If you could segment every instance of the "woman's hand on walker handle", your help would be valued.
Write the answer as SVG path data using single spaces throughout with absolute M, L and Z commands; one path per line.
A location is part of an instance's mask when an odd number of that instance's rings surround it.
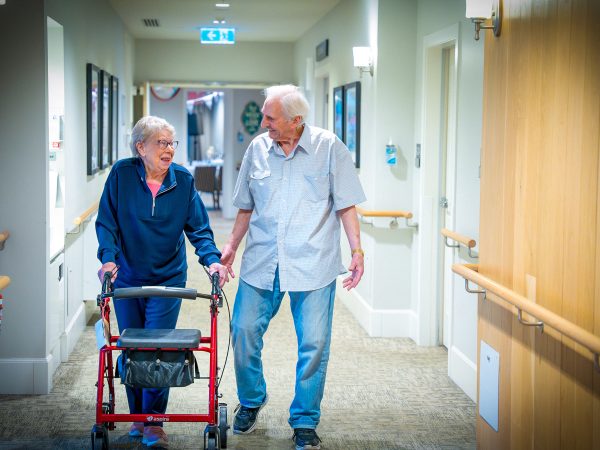
M 351 263 L 348 269 L 351 273 L 351 275 L 343 280 L 343 287 L 348 290 L 350 290 L 358 285 L 361 279 L 364 272 L 364 256 L 359 253 L 355 253 L 352 257 Z
M 223 287 L 225 283 L 229 281 L 228 273 L 228 269 L 226 266 L 219 263 L 214 263 L 209 266 L 209 274 L 212 275 L 216 272 L 218 272 L 219 276 L 219 287 Z
M 232 268 L 232 265 L 234 261 L 236 253 L 236 250 L 229 243 L 224 246 L 222 252 L 221 263 L 227 267 L 228 272 L 232 278 L 236 278 L 234 272 Z
M 113 282 L 116 280 L 117 276 L 116 264 L 113 262 L 105 262 L 98 271 L 98 277 L 101 283 L 103 283 L 104 279 L 104 274 L 107 272 L 112 273 L 111 282 L 115 283 Z

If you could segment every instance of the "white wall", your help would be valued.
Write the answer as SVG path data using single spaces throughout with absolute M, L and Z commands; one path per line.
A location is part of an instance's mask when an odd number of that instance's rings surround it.
M 179 141 L 179 146 L 175 152 L 174 161 L 179 164 L 187 165 L 187 121 L 186 98 L 186 90 L 180 89 L 176 96 L 171 99 L 166 101 L 157 99 L 150 93 L 150 99 L 149 114 L 160 117 L 168 121 L 175 129 L 176 134 L 175 139 Z
M 48 175 L 47 140 L 46 46 L 46 16 L 42 2 L 9 2 L 0 8 L 0 58 L 9 70 L 0 71 L 1 102 L 0 107 L 0 156 L 0 228 L 9 230 L 11 235 L 0 255 L 0 273 L 11 276 L 12 284 L 3 292 L 5 296 L 0 344 L 0 392 L 41 392 L 47 390 L 47 365 L 45 344 L 46 324 L 46 267 L 48 263 L 47 196 Z
M 46 285 L 49 270 L 48 179 L 46 17 L 50 16 L 62 26 L 64 31 L 65 85 L 65 120 L 64 141 L 66 186 L 65 219 L 66 228 L 99 197 L 108 169 L 93 176 L 86 176 L 86 63 L 91 62 L 120 77 L 120 90 L 129 99 L 132 69 L 126 55 L 131 55 L 133 42 L 126 33 L 123 24 L 107 1 L 28 0 L 9 2 L 0 9 L 0 41 L 8 44 L 0 46 L 1 59 L 13 69 L 1 72 L 0 133 L 1 137 L 0 193 L 0 228 L 10 230 L 11 237 L 0 257 L 0 273 L 10 275 L 13 282 L 3 293 L 6 298 L 0 343 L 0 393 L 47 393 L 52 386 L 52 373 L 59 361 L 65 359 L 85 325 L 83 281 L 86 276 L 93 276 L 98 265 L 94 254 L 84 253 L 81 234 L 67 236 L 65 243 L 65 260 L 67 275 L 66 300 L 60 312 L 64 318 L 64 329 L 59 343 L 52 342 L 45 337 L 49 331 L 46 323 L 50 306 Z M 127 123 L 132 119 L 128 100 L 124 106 Z
M 195 82 L 204 81 L 277 83 L 288 82 L 293 78 L 292 65 L 293 44 L 289 43 L 251 42 L 239 42 L 234 45 L 217 46 L 213 45 L 201 45 L 199 41 L 159 40 L 136 40 L 135 65 L 135 83 L 150 81 Z
M 368 200 L 363 207 L 370 209 L 411 209 L 412 184 L 409 153 L 412 147 L 414 131 L 414 66 L 416 5 L 413 1 L 395 0 L 378 1 L 353 0 L 342 2 L 300 39 L 295 46 L 296 78 L 306 85 L 305 62 L 307 57 L 313 57 L 316 45 L 324 39 L 329 38 L 330 56 L 323 61 L 315 63 L 315 77 L 329 76 L 330 98 L 334 87 L 354 81 L 361 81 L 361 167 L 358 172 Z M 397 230 L 389 230 L 389 219 L 375 221 L 375 226 L 362 225 L 361 241 L 366 253 L 366 270 L 362 282 L 353 293 L 347 294 L 342 289 L 338 290 L 340 296 L 371 335 L 388 336 L 413 336 L 414 312 L 411 308 L 411 251 L 414 231 L 401 225 Z M 374 52 L 375 61 L 374 76 L 359 73 L 352 65 L 352 46 L 370 46 Z M 385 146 L 390 136 L 399 149 L 399 164 L 393 168 L 385 164 Z M 342 246 L 345 263 L 349 261 L 346 238 L 342 237 Z M 333 123 L 331 110 L 328 123 Z
M 233 207 L 232 200 L 233 190 L 239 173 L 238 169 L 248 145 L 255 136 L 265 131 L 264 129 L 259 129 L 254 135 L 249 135 L 245 130 L 241 121 L 242 112 L 244 108 L 249 101 L 255 101 L 261 108 L 264 101 L 264 97 L 261 90 L 253 89 L 229 89 L 224 91 L 224 100 L 223 104 L 225 109 L 224 142 L 224 161 L 223 184 L 223 195 L 221 201 L 224 218 L 234 218 L 237 213 L 237 208 Z M 240 142 L 237 138 L 238 132 L 242 132 L 243 140 Z

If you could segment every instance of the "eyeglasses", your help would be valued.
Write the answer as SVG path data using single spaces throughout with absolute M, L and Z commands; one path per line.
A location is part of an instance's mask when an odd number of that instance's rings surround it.
M 157 143 L 162 150 L 164 150 L 169 146 L 171 146 L 174 150 L 178 147 L 179 141 L 175 140 L 176 141 L 158 140 L 157 139 Z

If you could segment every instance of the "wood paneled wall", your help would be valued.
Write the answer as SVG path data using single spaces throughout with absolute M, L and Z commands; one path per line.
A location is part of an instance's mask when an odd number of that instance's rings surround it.
M 484 65 L 484 108 L 481 171 L 480 272 L 524 295 L 595 334 L 600 336 L 600 158 L 600 0 L 501 0 L 503 9 L 502 34 L 496 38 L 486 30 Z M 600 449 L 600 373 L 594 370 L 592 357 L 588 351 L 548 327 L 543 332 L 522 326 L 516 319 L 515 311 L 501 302 L 485 301 L 479 298 L 478 336 L 500 352 L 500 386 L 499 431 L 495 432 L 480 416 L 476 425 L 479 448 Z

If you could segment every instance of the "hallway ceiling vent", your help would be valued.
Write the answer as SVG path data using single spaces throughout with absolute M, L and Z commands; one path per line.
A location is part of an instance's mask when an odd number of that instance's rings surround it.
M 145 18 L 147 19 L 143 19 L 143 22 L 146 27 L 160 27 L 158 19 L 153 19 Z

